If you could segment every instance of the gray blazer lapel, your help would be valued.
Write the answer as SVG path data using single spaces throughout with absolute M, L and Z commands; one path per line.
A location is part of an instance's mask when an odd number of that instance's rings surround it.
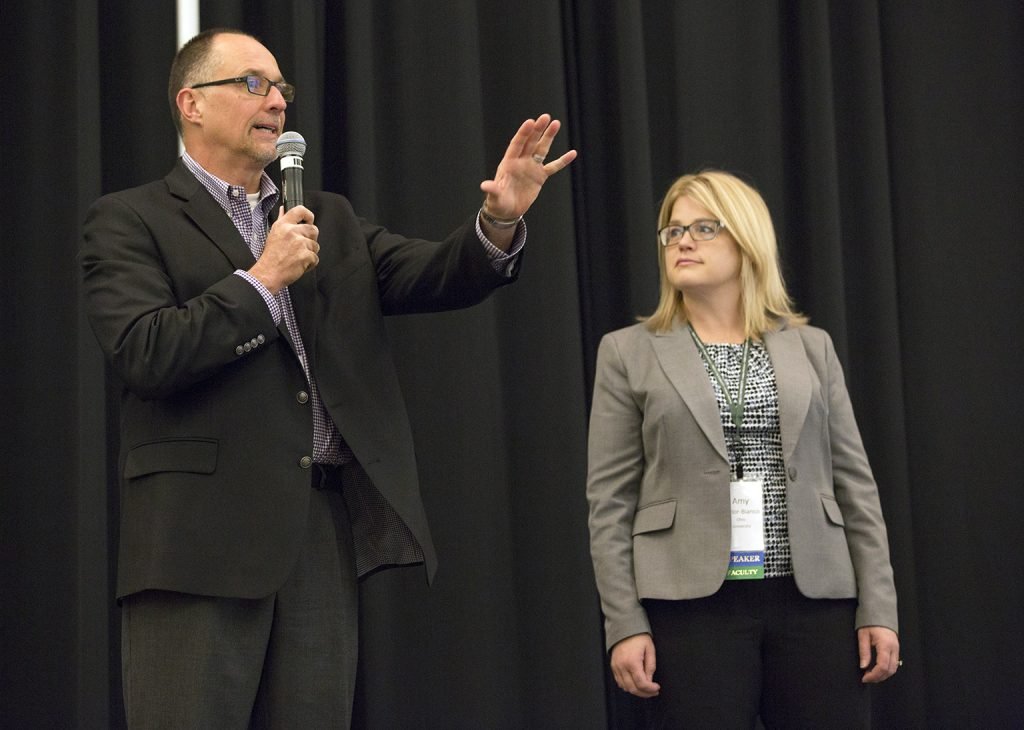
M 710 443 L 727 462 L 728 458 L 720 413 L 707 373 L 686 325 L 674 327 L 671 331 L 653 335 L 653 347 L 662 369 L 683 400 Z
M 781 436 L 784 459 L 789 462 L 803 427 L 811 397 L 812 382 L 810 378 L 808 359 L 798 331 L 794 329 L 784 329 L 779 331 L 765 333 L 764 339 L 774 370 L 778 394 Z

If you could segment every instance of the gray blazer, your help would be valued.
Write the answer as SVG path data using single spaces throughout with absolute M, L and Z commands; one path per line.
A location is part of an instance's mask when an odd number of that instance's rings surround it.
M 712 595 L 722 585 L 730 557 L 729 466 L 722 424 L 713 390 L 698 351 L 684 324 L 666 333 L 652 333 L 640 324 L 606 334 L 599 347 L 590 425 L 587 493 L 590 509 L 591 552 L 605 619 L 607 648 L 628 636 L 651 631 L 641 599 L 688 599 Z M 795 580 L 800 592 L 811 598 L 857 598 L 856 627 L 878 625 L 897 630 L 897 605 L 886 532 L 877 490 L 855 420 L 840 363 L 828 333 L 815 327 L 799 326 L 768 333 L 763 337 L 776 375 L 787 494 L 789 536 Z

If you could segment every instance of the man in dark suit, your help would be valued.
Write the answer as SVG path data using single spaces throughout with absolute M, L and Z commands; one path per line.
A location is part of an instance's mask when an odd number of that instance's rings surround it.
M 350 723 L 357 645 L 357 577 L 381 567 L 422 562 L 432 577 L 436 558 L 419 493 L 411 431 L 382 324 L 386 314 L 434 311 L 473 305 L 515 278 L 526 229 L 522 220 L 546 179 L 573 161 L 575 152 L 544 162 L 560 124 L 546 115 L 522 123 L 493 178 L 480 184 L 486 198 L 478 214 L 440 243 L 402 238 L 356 217 L 346 198 L 328 193 L 306 193 L 306 204 L 282 212 L 276 187 L 266 174 L 295 88 L 284 81 L 273 55 L 256 40 L 236 30 L 203 32 L 180 50 L 172 66 L 168 99 L 186 151 L 166 179 L 101 198 L 88 212 L 81 255 L 87 313 L 99 343 L 124 385 L 121 412 L 121 523 L 117 596 L 122 604 L 123 680 L 128 724 L 140 727 L 344 727 Z

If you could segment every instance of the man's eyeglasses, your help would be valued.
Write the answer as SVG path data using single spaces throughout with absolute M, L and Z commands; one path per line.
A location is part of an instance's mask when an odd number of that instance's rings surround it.
M 690 232 L 691 239 L 698 241 L 713 240 L 725 225 L 722 221 L 702 219 L 695 221 L 688 225 L 670 225 L 658 230 L 658 238 L 663 247 L 679 244 L 686 232 Z
M 239 77 L 206 82 L 193 85 L 193 89 L 211 86 L 224 85 L 236 83 L 244 83 L 248 92 L 255 95 L 268 96 L 272 87 L 276 87 L 286 102 L 293 102 L 295 94 L 295 88 L 292 84 L 285 82 L 276 82 L 261 76 L 248 75 Z

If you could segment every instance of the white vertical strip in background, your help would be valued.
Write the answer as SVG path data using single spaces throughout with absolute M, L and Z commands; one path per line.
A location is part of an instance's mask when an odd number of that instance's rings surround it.
M 179 49 L 190 39 L 200 32 L 199 6 L 199 0 L 176 0 L 176 13 L 177 45 Z M 178 143 L 179 155 L 184 151 L 180 136 Z

